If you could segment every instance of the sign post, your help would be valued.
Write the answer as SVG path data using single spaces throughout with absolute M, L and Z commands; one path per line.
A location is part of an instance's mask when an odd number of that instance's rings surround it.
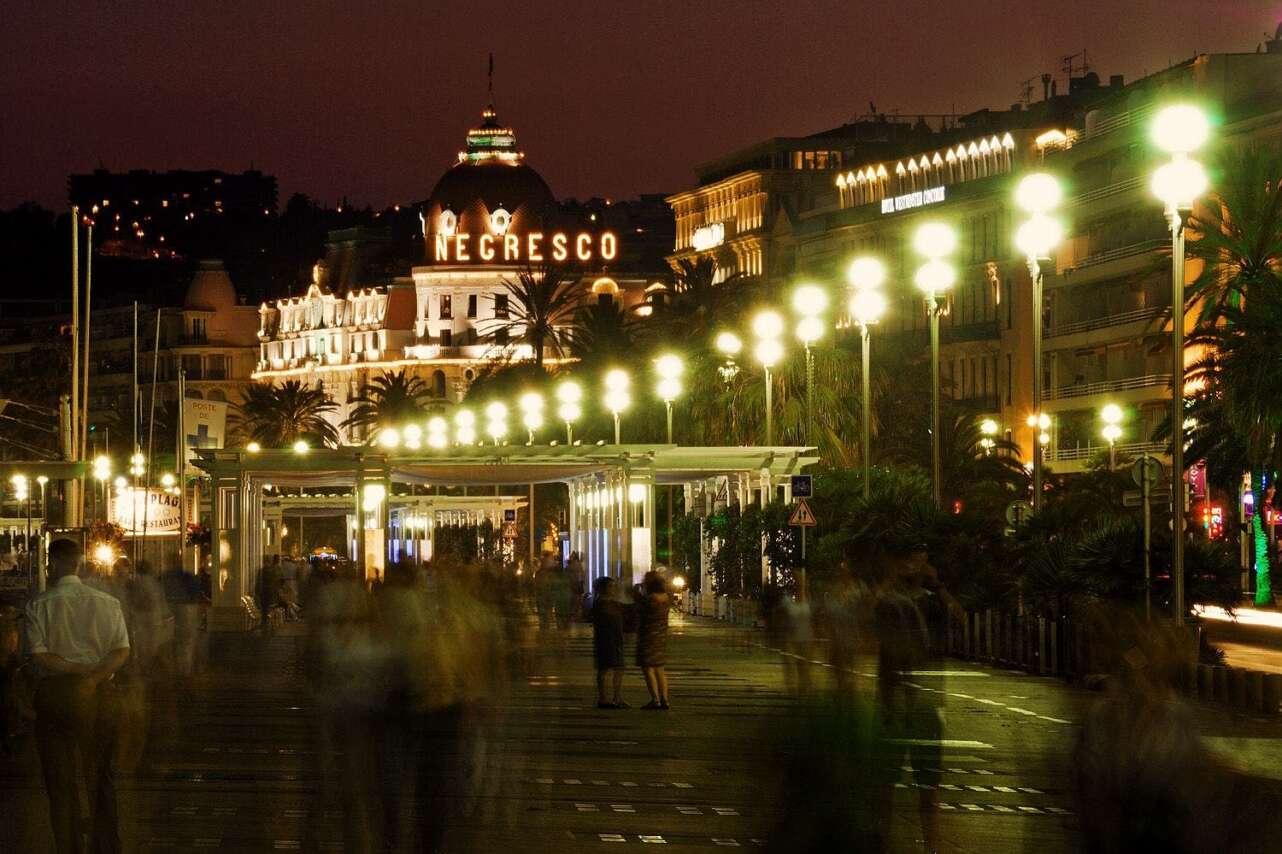
M 807 529 L 816 525 L 817 521 L 805 497 L 799 497 L 796 506 L 788 520 L 789 526 L 801 527 L 801 555 L 802 567 L 800 591 L 802 601 L 806 600 L 805 570 Z M 804 477 L 805 481 L 804 491 L 807 496 L 810 492 L 810 476 L 793 476 L 793 485 L 795 489 L 799 479 Z

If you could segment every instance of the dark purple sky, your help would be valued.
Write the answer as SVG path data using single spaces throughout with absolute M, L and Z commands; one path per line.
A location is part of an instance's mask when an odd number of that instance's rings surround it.
M 485 101 L 486 54 L 496 53 L 496 101 L 500 116 L 515 127 L 522 148 L 559 196 L 625 196 L 690 186 L 694 164 L 770 136 L 803 134 L 834 126 L 865 110 L 871 98 L 881 111 L 932 112 L 1006 106 L 1019 98 L 1020 80 L 1060 68 L 1060 57 L 1086 48 L 1095 71 L 1136 77 L 1198 52 L 1252 51 L 1282 16 L 1282 0 L 786 0 L 782 2 L 655 0 L 392 2 L 256 2 L 112 3 L 6 0 L 0 32 L 0 208 L 31 198 L 51 206 L 65 203 L 65 175 L 94 168 L 248 168 L 250 163 L 279 177 L 283 199 L 299 189 L 330 202 L 343 195 L 375 206 L 423 198 L 457 151 Z

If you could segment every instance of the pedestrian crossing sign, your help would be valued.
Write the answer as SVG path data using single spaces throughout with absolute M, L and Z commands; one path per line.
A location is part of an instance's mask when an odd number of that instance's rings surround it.
M 790 516 L 788 522 L 790 526 L 812 527 L 817 524 L 816 519 L 805 498 L 799 500 L 794 510 Z

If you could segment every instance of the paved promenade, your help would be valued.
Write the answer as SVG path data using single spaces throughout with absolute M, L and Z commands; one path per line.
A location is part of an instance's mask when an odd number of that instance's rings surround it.
M 781 736 L 806 722 L 785 687 L 785 667 L 796 660 L 764 647 L 762 634 L 688 617 L 674 624 L 671 645 L 672 712 L 595 709 L 589 628 L 576 625 L 563 648 L 547 650 L 516 680 L 500 708 L 490 708 L 479 737 L 468 745 L 470 766 L 484 771 L 446 786 L 447 797 L 467 800 L 449 812 L 445 851 L 612 851 L 663 845 L 666 850 L 762 849 L 786 819 L 777 771 Z M 221 661 L 181 692 L 166 692 L 157 705 L 152 737 L 137 775 L 122 781 L 122 821 L 129 851 L 343 851 L 346 819 L 341 799 L 323 795 L 317 728 L 301 669 L 302 634 L 295 628 L 268 638 L 248 637 L 223 650 Z M 948 660 L 919 678 L 942 699 L 946 720 L 939 769 L 922 769 L 937 777 L 944 851 L 1072 851 L 1075 820 L 1067 758 L 1083 716 L 1097 695 L 1053 681 Z M 15 756 L 0 759 L 0 851 L 47 851 L 47 813 L 34 749 L 27 740 Z M 1260 790 L 1275 791 L 1282 776 L 1282 732 L 1274 722 L 1208 708 L 1197 710 L 1201 732 L 1258 778 Z M 917 797 L 909 765 L 892 793 L 894 850 L 920 851 Z M 637 708 L 647 699 L 638 673 L 629 670 L 626 697 Z M 855 667 L 860 690 L 873 690 L 871 661 Z M 818 785 L 803 801 L 822 802 L 839 796 Z M 813 667 L 816 685 L 828 684 L 829 668 Z

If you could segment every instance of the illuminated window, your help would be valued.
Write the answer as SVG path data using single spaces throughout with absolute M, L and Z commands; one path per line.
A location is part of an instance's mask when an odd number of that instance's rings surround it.
M 509 306 L 507 294 L 495 294 L 493 298 L 494 300 L 494 318 L 505 319 L 509 317 Z
M 439 319 L 452 319 L 452 296 L 448 294 L 444 294 L 439 297 Z

